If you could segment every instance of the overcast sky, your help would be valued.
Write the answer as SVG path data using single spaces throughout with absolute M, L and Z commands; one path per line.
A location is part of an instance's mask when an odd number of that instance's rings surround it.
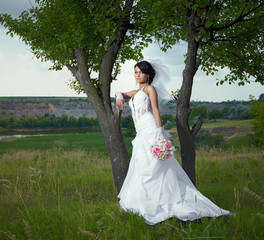
M 71 73 L 66 68 L 61 71 L 53 71 L 47 70 L 52 64 L 48 62 L 43 63 L 39 60 L 35 59 L 33 55 L 30 51 L 30 47 L 26 45 L 17 37 L 12 38 L 6 35 L 6 29 L 0 25 L 0 96 L 50 96 L 86 96 L 82 94 L 79 95 L 69 88 L 67 83 L 71 77 Z M 250 93 L 256 97 L 264 92 L 264 86 L 256 83 L 247 84 L 244 86 L 230 85 L 227 83 L 221 86 L 216 86 L 217 78 L 223 78 L 229 70 L 225 69 L 220 71 L 217 75 L 211 76 L 207 76 L 200 69 L 196 74 L 193 87 L 192 95 L 191 99 L 197 101 L 211 101 L 216 102 L 230 100 L 248 100 Z M 160 59 L 168 66 L 170 75 L 172 81 L 167 87 L 168 91 L 179 89 L 182 81 L 182 71 L 184 67 L 184 55 L 186 52 L 186 44 L 182 43 L 174 47 L 166 53 L 161 52 L 157 44 L 150 45 L 143 53 L 146 58 Z M 112 82 L 111 93 L 112 97 L 116 91 L 128 91 L 135 88 L 135 83 L 133 75 L 133 71 L 134 61 L 128 61 L 122 66 L 122 70 L 117 81 Z M 17 18 L 21 12 L 31 6 L 29 0 L 0 0 L 0 11 L 8 13 Z M 31 0 L 31 4 L 35 3 Z

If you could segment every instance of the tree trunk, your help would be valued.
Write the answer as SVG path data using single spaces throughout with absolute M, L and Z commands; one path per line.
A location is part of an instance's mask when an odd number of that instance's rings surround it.
M 77 65 L 72 65 L 68 64 L 67 67 L 80 82 L 86 94 L 91 102 L 96 113 L 102 130 L 110 158 L 111 162 L 115 185 L 118 192 L 120 191 L 127 173 L 129 162 L 129 158 L 121 131 L 120 124 L 120 112 L 113 110 L 110 95 L 110 86 L 112 79 L 112 72 L 118 53 L 128 29 L 130 25 L 130 14 L 133 4 L 133 0 L 126 0 L 123 9 L 123 13 L 119 20 L 113 41 L 109 45 L 104 56 L 103 56 L 101 60 L 98 79 L 102 84 L 100 88 L 101 92 L 99 93 L 97 88 L 94 85 L 91 80 L 84 49 L 75 49 L 75 56 L 77 61 Z
M 75 54 L 76 54 L 77 64 L 78 67 L 68 66 L 76 78 L 78 78 L 84 90 L 92 104 L 97 115 L 106 144 L 109 154 L 111 162 L 115 185 L 118 192 L 121 190 L 122 185 L 127 173 L 129 162 L 129 158 L 124 141 L 121 131 L 120 124 L 120 112 L 117 110 L 113 112 L 111 101 L 108 101 L 108 97 L 110 100 L 110 93 L 106 94 L 103 96 L 99 96 L 96 88 L 91 82 L 86 63 L 84 51 L 80 49 L 76 49 Z M 106 69 L 110 66 L 106 65 Z M 104 71 L 103 67 L 100 71 Z M 111 79 L 111 75 L 107 77 Z
M 126 176 L 129 164 L 129 158 L 124 141 L 121 131 L 120 124 L 120 117 L 118 113 L 113 114 L 107 118 L 101 119 L 99 120 L 107 147 L 111 162 L 113 175 L 114 179 L 114 182 L 118 192 L 120 192 L 122 186 Z
M 199 42 L 195 38 L 195 34 L 193 30 L 197 22 L 197 15 L 193 12 L 188 16 L 189 20 L 188 25 L 189 31 L 188 40 L 187 38 L 188 45 L 187 56 L 185 65 L 185 69 L 183 71 L 183 80 L 178 99 L 177 107 L 176 112 L 176 119 L 177 129 L 179 137 L 181 148 L 181 152 L 182 166 L 194 185 L 196 184 L 195 167 L 195 157 L 194 140 L 195 136 L 201 127 L 202 123 L 202 119 L 200 117 L 196 123 L 191 130 L 190 128 L 188 119 L 191 112 L 190 106 L 189 106 L 194 76 L 200 64 L 200 60 L 197 56 L 197 52 L 199 47 Z

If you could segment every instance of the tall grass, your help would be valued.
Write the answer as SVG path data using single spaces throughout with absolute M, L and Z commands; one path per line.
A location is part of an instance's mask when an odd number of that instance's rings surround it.
M 80 150 L 65 151 L 61 147 L 45 150 L 10 150 L 0 155 L 0 239 L 263 239 L 264 217 L 263 202 L 264 179 L 263 175 L 264 163 L 264 151 L 255 149 L 236 151 L 226 151 L 215 149 L 197 151 L 197 188 L 205 195 L 219 206 L 236 213 L 236 217 L 216 218 L 205 218 L 200 221 L 188 222 L 182 222 L 174 218 L 165 221 L 154 226 L 147 226 L 143 219 L 136 215 L 120 211 L 116 191 L 114 186 L 110 161 L 106 155 L 95 151 L 91 152 Z M 179 152 L 175 155 L 179 160 Z

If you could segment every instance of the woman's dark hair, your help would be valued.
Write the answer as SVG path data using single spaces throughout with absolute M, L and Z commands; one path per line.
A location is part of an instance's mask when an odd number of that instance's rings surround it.
M 134 67 L 134 68 L 138 67 L 142 72 L 142 73 L 149 74 L 151 75 L 148 77 L 148 84 L 150 85 L 152 83 L 156 73 L 155 72 L 154 68 L 152 66 L 149 62 L 145 61 L 141 61 L 141 62 L 136 63 Z

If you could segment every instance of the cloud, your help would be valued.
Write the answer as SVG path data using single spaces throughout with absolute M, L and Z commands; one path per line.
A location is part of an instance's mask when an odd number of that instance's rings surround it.
M 182 77 L 180 76 L 172 76 L 171 79 L 173 81 L 181 82 L 182 81 Z
M 126 92 L 134 90 L 136 85 L 135 86 L 134 71 L 134 66 L 136 63 L 136 61 L 130 60 L 131 61 L 126 61 L 121 67 L 121 73 L 117 76 L 117 80 L 114 80 L 111 84 L 111 96 L 115 96 L 113 95 L 117 92 Z
M 0 61 L 3 61 L 4 60 L 4 56 L 0 51 Z
M 184 55 L 186 54 L 187 46 L 185 42 L 181 41 L 181 42 L 177 44 L 170 49 L 167 50 L 167 52 L 162 52 L 164 51 L 160 50 L 160 46 L 156 43 L 149 45 L 149 47 L 143 50 L 143 53 L 144 57 L 157 58 L 158 58 L 171 69 L 175 69 L 176 66 L 178 70 L 179 68 L 179 66 L 184 66 L 184 62 L 185 58 Z M 181 70 L 184 68 L 180 68 Z
M 0 4 L 1 13 L 7 13 L 11 15 L 12 17 L 16 18 L 23 12 L 21 11 L 27 10 L 31 8 L 31 3 L 33 6 L 37 6 L 37 5 L 34 0 L 1 0 L 0 3 Z
M 22 64 L 28 64 L 32 65 L 34 64 L 34 60 L 35 58 L 33 54 L 28 51 L 26 51 L 26 52 L 22 54 L 18 54 L 17 56 L 19 60 Z
M 26 49 L 21 50 L 23 51 L 9 51 L 9 55 L 7 57 L 7 61 L 4 61 L 2 65 L 3 69 L 1 72 L 0 85 L 1 85 L 0 94 L 2 96 L 77 96 L 77 94 L 67 86 L 67 80 L 71 77 L 71 73 L 65 68 L 61 71 L 50 71 L 47 69 L 51 66 L 51 62 L 42 62 L 34 57 L 34 55 Z
M 13 38 L 5 35 L 6 30 L 0 27 L 0 59 L 1 63 L 0 92 L 0 96 L 86 96 L 83 94 L 79 95 L 69 88 L 66 83 L 71 76 L 71 73 L 66 68 L 61 71 L 49 71 L 48 68 L 52 65 L 51 62 L 42 62 L 34 57 L 27 46 L 16 36 Z M 224 69 L 219 69 L 219 72 L 213 76 L 208 76 L 199 69 L 196 73 L 192 90 L 192 100 L 216 101 L 231 100 L 235 99 L 240 100 L 248 100 L 249 93 L 258 96 L 264 92 L 264 88 L 261 84 L 254 83 L 240 87 L 233 85 L 226 84 L 216 87 L 217 78 L 222 79 L 229 72 L 228 67 Z M 184 63 L 187 46 L 185 42 L 181 42 L 174 46 L 165 53 L 161 51 L 158 44 L 152 44 L 147 48 L 143 50 L 143 55 L 152 59 L 159 58 L 169 69 L 169 73 L 172 80 L 166 87 L 169 91 L 181 88 L 182 80 L 182 73 L 185 66 Z M 126 92 L 135 89 L 135 83 L 133 70 L 135 61 L 126 61 L 121 70 L 121 74 L 117 77 L 118 81 L 113 81 L 111 85 L 111 97 L 116 91 Z M 6 12 L 18 15 L 27 8 L 30 8 L 29 0 L 0 0 L 0 12 Z
M 202 75 L 198 76 L 194 76 L 194 81 L 196 82 L 200 81 L 199 82 L 208 80 L 206 78 L 206 76 L 200 76 Z

